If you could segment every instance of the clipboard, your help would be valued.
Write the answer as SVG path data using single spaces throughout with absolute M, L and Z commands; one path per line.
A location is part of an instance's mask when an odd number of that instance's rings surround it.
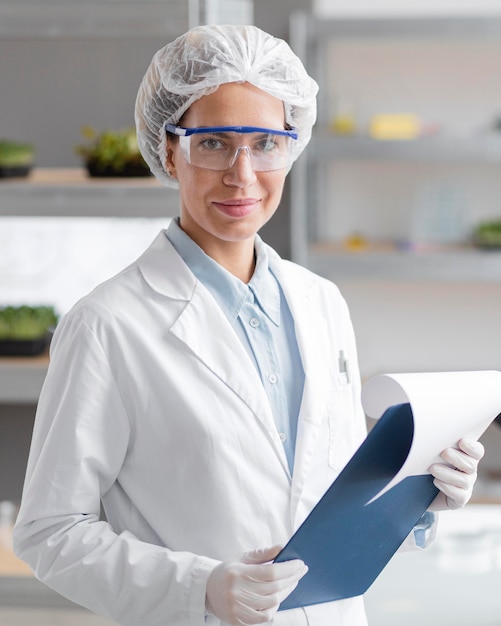
M 280 611 L 357 596 L 366 592 L 422 516 L 438 493 L 428 469 L 446 447 L 453 446 L 463 437 L 478 438 L 501 411 L 501 371 L 483 371 L 383 375 L 372 378 L 363 386 L 362 401 L 367 415 L 380 418 L 343 470 L 276 558 L 275 562 L 299 558 L 308 565 L 309 570 L 292 593 L 281 603 Z

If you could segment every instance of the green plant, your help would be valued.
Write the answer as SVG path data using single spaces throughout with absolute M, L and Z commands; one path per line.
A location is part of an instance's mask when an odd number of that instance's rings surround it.
M 479 246 L 488 248 L 489 247 L 497 248 L 501 247 L 501 219 L 496 220 L 492 220 L 479 223 L 474 229 L 473 238 L 474 243 Z
M 0 140 L 0 167 L 23 167 L 32 165 L 34 157 L 34 149 L 32 145 L 6 140 Z
M 10 306 L 0 308 L 0 340 L 33 340 L 45 337 L 48 333 L 57 323 L 58 318 L 52 306 L 31 306 L 23 305 L 18 307 Z
M 82 127 L 82 134 L 88 141 L 88 143 L 75 146 L 76 153 L 82 156 L 87 164 L 91 164 L 99 171 L 103 171 L 112 170 L 117 172 L 121 172 L 128 166 L 142 167 L 148 169 L 146 164 L 139 150 L 135 131 L 134 127 L 115 131 L 111 130 L 107 130 L 99 133 L 89 126 Z

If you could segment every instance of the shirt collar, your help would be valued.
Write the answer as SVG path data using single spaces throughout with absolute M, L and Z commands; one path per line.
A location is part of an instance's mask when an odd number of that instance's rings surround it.
M 280 288 L 277 280 L 270 268 L 269 257 L 265 244 L 260 237 L 256 235 L 255 243 L 256 265 L 254 273 L 248 285 L 263 311 L 277 327 L 280 323 Z
M 257 234 L 255 240 L 256 266 L 250 282 L 246 284 L 226 270 L 203 251 L 181 228 L 178 219 L 172 219 L 165 234 L 183 260 L 196 277 L 206 286 L 216 299 L 226 315 L 231 319 L 235 319 L 239 314 L 244 302 L 253 294 L 259 306 L 274 324 L 278 326 L 280 321 L 280 291 L 278 283 L 269 266 L 269 256 L 265 245 Z

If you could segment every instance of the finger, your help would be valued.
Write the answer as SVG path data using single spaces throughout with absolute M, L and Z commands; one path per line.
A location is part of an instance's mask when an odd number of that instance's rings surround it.
M 244 609 L 242 610 L 237 623 L 242 626 L 251 626 L 257 624 L 267 624 L 273 619 L 277 612 L 279 607 L 277 606 L 268 609 L 258 610 Z
M 468 454 L 460 450 L 453 448 L 446 448 L 441 455 L 442 459 L 448 463 L 449 465 L 458 470 L 467 474 L 473 474 L 477 472 L 479 460 Z
M 291 592 L 297 585 L 300 579 L 307 571 L 307 567 L 304 566 L 299 572 L 296 572 L 284 578 L 280 578 L 270 581 L 266 581 L 247 578 L 243 589 L 244 593 L 243 600 L 245 604 L 256 610 L 267 610 L 278 606 Z
M 249 613 L 256 612 L 260 613 L 269 612 L 271 620 L 271 614 L 277 611 L 281 602 L 291 593 L 298 584 L 298 579 L 285 586 L 276 588 L 273 592 L 262 583 L 256 585 L 251 588 L 246 588 L 241 591 L 240 600 L 241 609 L 246 609 Z M 267 585 L 275 585 L 275 583 L 267 583 Z
M 272 561 L 279 553 L 283 547 L 276 545 L 274 546 L 265 548 L 261 548 L 246 552 L 239 558 L 240 562 L 244 563 L 253 564 L 251 563 L 261 564 Z
M 260 593 L 255 589 L 247 589 L 241 591 L 240 600 L 241 607 L 246 607 L 250 610 L 260 612 L 278 607 L 279 603 L 275 594 L 266 594 Z
M 478 461 L 482 459 L 485 453 L 485 449 L 482 443 L 476 440 L 468 438 L 462 438 L 458 443 L 458 447 L 462 450 L 467 454 L 472 457 Z
M 247 588 L 242 595 L 243 604 L 252 610 L 261 612 L 268 611 L 276 612 L 285 598 L 287 598 L 298 585 L 299 579 L 295 579 L 290 581 L 286 584 L 278 587 L 276 582 L 270 583 L 259 583 L 251 588 Z
M 244 606 L 239 609 L 236 623 L 242 626 L 252 626 L 258 624 L 263 624 L 269 622 L 277 612 L 278 608 L 274 609 L 273 608 L 269 609 L 259 610 Z
M 476 471 L 466 472 L 459 469 L 436 463 L 430 467 L 430 472 L 432 476 L 443 484 L 448 484 L 455 487 L 463 489 L 469 489 L 475 481 L 476 477 Z
M 303 561 L 296 559 L 277 563 L 268 563 L 261 565 L 249 565 L 245 567 L 245 577 L 250 580 L 257 583 L 271 583 L 275 582 L 279 584 L 286 584 L 294 580 L 299 580 L 306 573 L 307 569 Z
M 456 509 L 464 507 L 471 497 L 471 489 L 462 489 L 448 483 L 444 483 L 436 479 L 433 482 L 438 489 L 442 492 L 437 497 L 437 502 L 440 495 L 445 501 L 445 507 L 449 509 Z
M 278 604 L 281 604 L 294 590 L 297 586 L 300 580 L 296 580 L 284 588 L 279 592 L 278 591 L 277 596 Z

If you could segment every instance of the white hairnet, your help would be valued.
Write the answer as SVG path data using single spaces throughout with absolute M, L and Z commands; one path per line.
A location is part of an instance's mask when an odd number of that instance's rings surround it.
M 177 123 L 191 104 L 203 96 L 212 93 L 222 84 L 232 82 L 248 82 L 284 102 L 286 122 L 297 128 L 299 137 L 294 143 L 292 161 L 296 159 L 306 146 L 311 136 L 311 130 L 316 118 L 316 96 L 319 86 L 307 73 L 301 61 L 292 51 L 287 43 L 266 33 L 254 26 L 218 25 L 196 26 L 158 51 L 154 56 L 140 86 L 137 96 L 135 110 L 135 119 L 139 146 L 142 154 L 156 178 L 166 186 L 177 187 L 177 181 L 165 170 L 166 152 L 166 140 L 165 123 Z

